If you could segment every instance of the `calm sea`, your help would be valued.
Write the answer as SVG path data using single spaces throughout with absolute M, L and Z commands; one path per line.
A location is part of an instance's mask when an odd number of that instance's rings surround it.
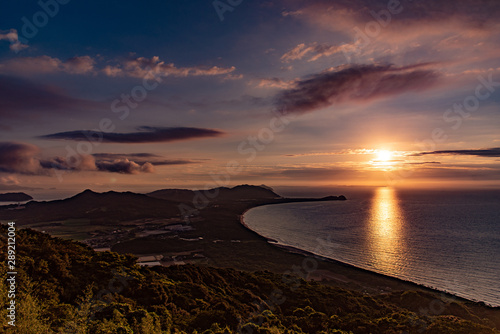
M 262 206 L 248 211 L 244 217 L 245 223 L 253 230 L 280 243 L 298 248 L 363 268 L 450 292 L 463 297 L 500 307 L 500 190 L 428 191 L 413 191 L 381 187 L 372 189 L 342 191 L 347 197 L 348 201 L 298 203 Z

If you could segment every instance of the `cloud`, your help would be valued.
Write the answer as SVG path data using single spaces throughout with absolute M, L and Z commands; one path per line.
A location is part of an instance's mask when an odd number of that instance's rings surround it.
M 18 33 L 16 29 L 11 29 L 7 31 L 4 31 L 0 30 L 0 41 L 2 40 L 6 40 L 10 42 L 10 50 L 15 51 L 13 52 L 18 52 L 28 47 L 28 45 L 24 44 L 19 41 L 19 38 Z
M 287 154 L 283 156 L 292 157 L 313 156 L 318 156 L 339 155 L 371 155 L 375 154 L 379 151 L 375 149 L 347 149 L 345 150 L 338 151 L 324 152 L 312 152 L 308 153 L 292 154 Z
M 216 137 L 223 135 L 223 132 L 217 130 L 200 128 L 184 127 L 154 127 L 144 126 L 136 129 L 140 132 L 126 133 L 107 133 L 84 130 L 64 132 L 40 136 L 41 139 L 49 139 L 76 140 L 74 141 L 84 140 L 89 141 L 89 138 L 101 138 L 102 142 L 115 143 L 144 143 L 167 142 L 199 138 Z
M 216 66 L 208 67 L 201 66 L 183 67 L 178 67 L 171 63 L 167 64 L 159 59 L 157 56 L 150 58 L 139 57 L 121 62 L 115 65 L 108 65 L 103 68 L 97 68 L 95 59 L 87 55 L 70 58 L 64 61 L 58 58 L 43 55 L 35 57 L 20 57 L 7 60 L 0 64 L 0 73 L 19 76 L 27 76 L 39 74 L 57 73 L 80 74 L 78 75 L 91 74 L 95 74 L 100 72 L 109 77 L 127 77 L 142 78 L 153 75 L 158 76 L 171 76 L 180 77 L 205 76 L 226 75 L 225 79 L 241 79 L 242 75 L 230 75 L 235 71 L 235 67 L 224 68 Z
M 155 172 L 154 164 L 160 165 L 190 163 L 188 161 L 160 159 L 160 156 L 147 153 L 129 154 L 114 154 L 104 153 L 93 155 L 80 155 L 69 160 L 61 157 L 40 158 L 41 151 L 37 146 L 25 143 L 11 142 L 0 142 L 0 172 L 7 173 L 30 175 L 43 175 L 48 176 L 53 175 L 53 171 L 95 171 L 126 174 L 151 173 Z M 11 187 L 19 185 L 17 179 L 13 176 L 0 177 L 0 184 Z M 148 157 L 152 159 L 152 162 L 148 161 Z
M 256 177 L 276 179 L 287 180 L 299 180 L 316 181 L 348 179 L 364 177 L 366 172 L 355 169 L 340 167 L 309 166 L 276 166 L 274 167 L 265 169 L 252 171 L 248 177 Z
M 440 165 L 441 163 L 442 162 L 432 161 L 424 161 L 422 162 L 404 162 L 405 165 Z
M 430 167 L 417 169 L 411 177 L 416 179 L 425 178 L 444 180 L 479 180 L 498 181 L 500 178 L 500 168 L 498 164 L 494 166 L 485 166 L 475 167 L 469 166 L 465 167 L 455 166 Z
M 0 185 L 11 186 L 16 186 L 20 184 L 20 183 L 16 176 L 10 175 L 8 176 L 4 176 L 0 177 Z
M 382 97 L 400 94 L 412 91 L 425 90 L 438 82 L 439 74 L 432 70 L 418 69 L 429 64 L 402 67 L 396 67 L 389 65 L 356 65 L 338 68 L 313 75 L 306 79 L 297 82 L 294 88 L 278 94 L 276 103 L 278 110 L 294 113 L 299 112 L 309 112 L 344 102 L 362 102 Z
M 307 46 L 303 43 L 301 43 L 286 53 L 281 57 L 281 60 L 285 62 L 289 62 L 295 60 L 299 60 L 301 59 L 308 53 L 313 50 L 309 47 L 305 47 Z
M 482 59 L 498 60 L 498 42 L 500 23 L 497 19 L 500 15 L 500 2 L 496 0 L 426 1 L 344 0 L 291 0 L 286 2 L 288 10 L 282 14 L 287 18 L 303 21 L 316 28 L 328 32 L 337 43 L 334 45 L 324 44 L 333 48 L 328 51 L 329 56 L 343 50 L 347 63 L 361 63 L 369 61 L 389 60 L 393 62 L 404 61 L 421 61 L 426 56 L 437 57 L 450 63 L 455 62 L 469 63 L 468 68 Z M 284 55 L 283 61 L 296 60 L 311 56 L 310 61 L 328 55 L 319 51 L 315 56 L 314 49 L 317 43 L 300 44 Z
M 10 59 L 0 64 L 0 73 L 6 74 L 27 76 L 31 75 L 62 72 L 72 74 L 85 74 L 94 73 L 95 60 L 89 56 L 83 56 L 70 58 L 65 61 L 44 55 L 43 56 L 33 57 L 22 57 Z
M 223 82 L 230 81 L 240 80 L 244 78 L 244 75 L 242 74 L 237 74 L 237 75 L 229 73 L 230 74 L 228 74 L 221 78 Z
M 90 155 L 78 155 L 78 157 L 74 157 L 75 163 L 73 160 L 69 161 L 67 159 L 60 157 L 55 157 L 47 159 L 43 159 L 39 160 L 40 166 L 45 170 L 55 170 L 78 171 L 94 171 L 98 170 L 96 165 L 96 161 L 94 157 Z
M 272 88 L 289 89 L 295 86 L 296 82 L 296 80 L 286 81 L 283 80 L 278 78 L 265 78 L 263 79 L 262 79 L 258 82 L 257 87 L 264 88 Z
M 89 56 L 82 56 L 70 58 L 64 63 L 62 65 L 64 69 L 67 73 L 77 74 L 81 74 L 92 73 L 94 69 L 95 60 Z
M 154 166 L 179 165 L 192 164 L 197 162 L 192 160 L 176 159 L 165 159 L 161 156 L 149 153 L 140 153 L 122 154 L 102 153 L 92 154 L 96 159 L 109 162 L 119 160 L 125 160 L 129 159 L 141 164 L 148 163 Z
M 94 157 L 102 159 L 106 159 L 135 158 L 143 159 L 148 158 L 158 158 L 162 156 L 150 153 L 97 153 L 92 155 L 94 156 Z
M 40 188 L 23 186 L 21 182 L 16 175 L 9 175 L 5 176 L 0 176 L 0 190 L 7 191 L 16 191 L 29 190 L 33 190 L 42 189 Z
M 315 42 L 307 46 L 303 43 L 299 44 L 291 50 L 285 53 L 281 58 L 282 61 L 287 63 L 296 60 L 300 60 L 304 58 L 308 54 L 312 53 L 312 54 L 308 61 L 310 62 L 315 61 L 322 57 L 325 57 L 333 55 L 343 51 L 346 47 L 343 45 L 329 45 L 325 43 L 321 44 Z
M 158 56 L 155 56 L 151 58 L 140 57 L 133 59 L 127 60 L 121 64 L 113 66 L 107 65 L 102 71 L 106 76 L 117 77 L 125 76 L 139 78 L 143 78 L 149 75 L 164 76 L 186 77 L 193 76 L 210 76 L 228 74 L 234 72 L 236 68 L 235 67 L 223 68 L 217 66 L 207 67 L 200 66 L 186 67 L 178 67 L 171 63 L 166 63 L 160 60 Z
M 139 162 L 130 160 L 126 158 L 119 158 L 111 160 L 105 159 L 95 159 L 95 156 L 91 155 L 78 155 L 78 163 L 71 163 L 64 158 L 58 157 L 39 161 L 42 168 L 47 169 L 70 171 L 97 171 L 115 173 L 128 174 L 151 173 L 156 172 L 152 164 L 148 162 Z
M 0 142 L 0 172 L 27 174 L 38 174 L 40 171 L 40 162 L 34 157 L 39 153 L 39 149 L 36 146 L 29 144 L 13 142 Z
M 451 0 L 442 0 L 438 1 L 417 1 L 413 2 L 407 1 L 394 1 L 395 5 L 393 9 L 393 19 L 397 18 L 401 24 L 388 28 L 396 29 L 402 25 L 419 25 L 423 31 L 426 27 L 422 25 L 434 22 L 445 24 L 450 20 L 460 21 L 462 26 L 481 28 L 488 28 L 491 24 L 496 25 L 500 14 L 500 3 L 496 0 L 462 0 L 458 2 Z M 376 14 L 389 9 L 388 1 L 384 0 L 338 0 L 333 3 L 328 0 L 295 0 L 297 10 L 284 11 L 283 16 L 308 18 L 310 22 L 326 26 L 336 26 L 345 27 L 345 24 L 355 22 L 359 23 L 372 21 L 376 19 Z
M 155 170 L 152 164 L 148 162 L 142 164 L 142 165 L 130 160 L 126 159 L 120 159 L 112 161 L 99 161 L 95 163 L 99 171 L 103 171 L 115 173 L 129 174 L 148 173 L 153 173 Z
M 288 168 L 278 171 L 277 174 L 288 178 L 307 179 L 326 179 L 343 176 L 344 177 L 348 175 L 352 176 L 357 173 L 357 171 L 341 168 L 309 167 L 298 167 L 296 168 Z
M 99 105 L 95 102 L 74 98 L 68 95 L 59 89 L 52 86 L 44 85 L 38 85 L 26 80 L 7 76 L 0 75 L 0 116 L 7 118 L 14 118 L 28 115 L 34 117 L 39 117 L 41 111 L 55 113 L 78 111 L 94 109 Z
M 500 148 L 489 148 L 485 149 L 480 149 L 458 150 L 446 150 L 436 151 L 422 152 L 414 154 L 413 156 L 434 155 L 465 155 L 469 156 L 490 157 L 500 157 Z

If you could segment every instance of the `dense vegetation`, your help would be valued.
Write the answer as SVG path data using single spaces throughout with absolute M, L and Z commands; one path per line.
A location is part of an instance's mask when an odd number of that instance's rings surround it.
M 9 333 L 236 333 L 487 333 L 498 333 L 491 317 L 461 302 L 451 301 L 444 302 L 430 293 L 410 291 L 368 296 L 358 292 L 302 280 L 297 277 L 280 275 L 266 271 L 251 273 L 228 269 L 190 266 L 145 268 L 135 265 L 135 257 L 108 252 L 98 253 L 77 242 L 59 239 L 29 229 L 18 231 L 17 242 L 18 287 L 16 328 L 5 326 L 2 332 Z M 2 325 L 6 323 L 6 277 L 2 277 L 0 296 Z M 2 273 L 6 273 L 5 244 L 2 240 L 1 264 Z M 2 225 L 1 234 L 6 236 L 6 229 Z

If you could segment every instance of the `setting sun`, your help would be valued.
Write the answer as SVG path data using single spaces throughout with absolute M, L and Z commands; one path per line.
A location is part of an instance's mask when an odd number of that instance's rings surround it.
M 377 160 L 386 162 L 392 159 L 392 152 L 386 150 L 382 150 L 377 152 Z

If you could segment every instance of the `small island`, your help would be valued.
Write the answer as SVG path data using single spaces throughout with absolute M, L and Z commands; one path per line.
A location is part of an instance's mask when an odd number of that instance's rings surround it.
M 17 192 L 15 193 L 8 193 L 0 194 L 0 202 L 25 202 L 33 199 L 33 197 L 25 193 L 21 192 Z

